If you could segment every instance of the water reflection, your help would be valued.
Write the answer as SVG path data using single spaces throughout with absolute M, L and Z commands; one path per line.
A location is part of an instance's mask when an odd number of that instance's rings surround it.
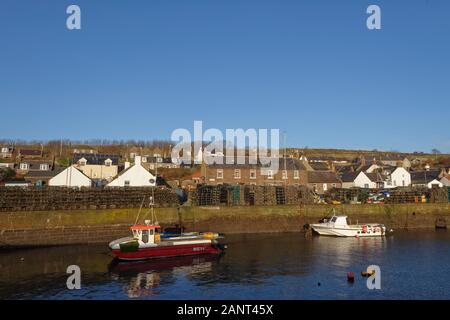
M 450 232 L 411 231 L 407 232 L 397 232 L 385 238 L 339 238 L 317 237 L 306 239 L 300 233 L 227 235 L 228 250 L 223 256 L 207 255 L 162 259 L 123 263 L 113 262 L 106 245 L 56 247 L 28 250 L 0 251 L 0 299 L 249 299 L 377 299 L 381 298 L 404 299 L 450 299 L 450 277 L 447 271 L 450 260 Z M 364 279 L 358 274 L 373 263 L 381 267 L 382 291 L 367 290 Z M 68 290 L 66 286 L 66 267 L 73 264 L 79 265 L 82 272 L 82 290 Z M 346 278 L 347 271 L 353 271 L 357 276 L 354 284 L 349 285 Z
M 382 237 L 364 238 L 346 238 L 324 237 L 318 236 L 313 238 L 314 252 L 320 252 L 322 262 L 341 268 L 348 268 L 355 263 L 353 261 L 361 261 L 380 256 L 386 249 L 386 238 Z
M 197 256 L 190 256 L 167 258 L 155 259 L 140 261 L 121 262 L 115 259 L 110 264 L 108 268 L 112 280 L 116 281 L 125 282 L 124 290 L 129 298 L 139 298 L 151 296 L 158 294 L 157 287 L 162 283 L 169 282 L 178 276 L 192 277 L 195 275 L 204 275 L 212 272 L 213 268 L 213 262 L 218 262 L 223 255 L 212 254 Z

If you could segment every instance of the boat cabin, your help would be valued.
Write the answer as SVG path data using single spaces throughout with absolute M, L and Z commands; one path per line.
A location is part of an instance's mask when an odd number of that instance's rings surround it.
M 347 221 L 347 216 L 333 216 L 329 221 L 330 224 L 332 224 L 337 227 L 344 227 L 348 226 Z
M 160 241 L 160 232 L 161 228 L 159 225 L 153 224 L 144 224 L 142 225 L 134 225 L 129 228 L 131 229 L 133 236 L 133 238 L 137 240 L 144 245 L 149 244 L 159 243 Z

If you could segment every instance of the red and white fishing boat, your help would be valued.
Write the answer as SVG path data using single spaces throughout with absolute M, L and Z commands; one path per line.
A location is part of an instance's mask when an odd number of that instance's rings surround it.
M 141 225 L 134 225 L 130 227 L 133 236 L 118 239 L 110 242 L 109 246 L 113 254 L 120 260 L 141 260 L 153 258 L 204 254 L 209 253 L 219 253 L 225 249 L 225 245 L 219 243 L 217 239 L 221 238 L 220 234 L 210 232 L 200 233 L 190 233 L 185 236 L 182 234 L 176 237 L 172 237 L 165 239 L 161 237 L 160 226 L 156 224 L 152 224 L 147 220 L 146 223 Z
M 217 233 L 209 232 L 198 233 L 200 232 L 180 233 L 162 233 L 154 211 L 154 189 L 152 189 L 152 196 L 149 197 L 149 205 L 151 213 L 151 220 L 144 220 L 144 224 L 137 224 L 145 198 L 143 200 L 134 225 L 130 227 L 132 233 L 131 237 L 120 238 L 109 243 L 109 246 L 114 256 L 121 260 L 142 260 L 154 258 L 183 256 L 213 253 L 219 253 L 226 249 L 226 245 L 219 243 L 218 239 L 223 237 Z

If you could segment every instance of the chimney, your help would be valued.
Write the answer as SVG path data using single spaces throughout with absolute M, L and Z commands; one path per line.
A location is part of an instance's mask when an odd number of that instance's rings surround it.
M 137 156 L 136 154 L 135 159 L 135 165 L 141 165 L 141 156 Z
M 124 170 L 128 169 L 130 166 L 130 162 L 126 161 L 124 164 Z

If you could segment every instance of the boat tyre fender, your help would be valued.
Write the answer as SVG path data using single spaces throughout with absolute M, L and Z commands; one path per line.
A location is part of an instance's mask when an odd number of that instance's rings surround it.
M 224 250 L 227 249 L 227 245 L 226 244 L 218 243 L 214 243 L 213 246 L 218 249 L 222 251 L 226 251 Z

